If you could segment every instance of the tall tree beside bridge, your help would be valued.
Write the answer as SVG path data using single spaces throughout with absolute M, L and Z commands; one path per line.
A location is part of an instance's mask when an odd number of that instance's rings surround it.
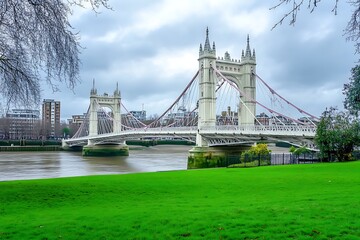
M 340 161 L 348 160 L 354 147 L 360 145 L 359 134 L 359 118 L 353 119 L 351 115 L 359 116 L 360 106 L 360 66 L 356 65 L 351 71 L 350 83 L 344 84 L 343 92 L 345 95 L 344 106 L 350 112 L 339 112 L 332 108 L 329 110 L 324 111 L 318 126 L 315 140 L 323 156 L 329 158 L 334 155 Z M 273 27 L 274 28 L 281 24 L 286 20 L 289 20 L 289 25 L 294 25 L 297 20 L 297 15 L 302 7 L 307 7 L 308 12 L 314 12 L 318 6 L 322 4 L 321 0 L 281 0 L 269 10 L 280 8 L 285 8 L 285 13 L 283 16 Z M 353 7 L 352 14 L 344 31 L 344 35 L 348 41 L 353 41 L 355 46 L 355 53 L 360 54 L 360 0 L 351 0 L 346 2 Z M 332 12 L 336 15 L 338 11 L 338 6 L 339 0 L 333 0 L 333 5 Z
M 344 87 L 343 92 L 345 95 L 344 107 L 348 110 L 353 114 L 357 116 L 359 116 L 360 110 L 360 66 L 356 65 L 353 69 L 352 67 L 351 73 L 350 82 L 346 84 L 344 84 Z
M 331 108 L 323 113 L 319 124 L 318 125 L 316 134 L 315 141 L 320 150 L 322 157 L 330 161 L 336 160 L 341 161 L 347 161 L 352 159 L 351 154 L 356 146 L 360 146 L 360 123 L 358 119 L 351 116 L 348 112 L 344 112 L 338 111 L 334 108 Z
M 13 103 L 38 104 L 40 97 L 40 85 L 43 75 L 48 83 L 52 86 L 53 90 L 57 90 L 56 83 L 63 82 L 71 89 L 75 86 L 78 81 L 79 69 L 79 48 L 80 48 L 78 35 L 72 27 L 69 21 L 69 17 L 72 13 L 71 6 L 81 6 L 90 5 L 95 12 L 98 9 L 102 6 L 108 8 L 108 0 L 43 0 L 39 1 L 31 0 L 7 0 L 5 1 L 0 1 L 0 77 L 1 95 L 7 100 L 8 104 Z

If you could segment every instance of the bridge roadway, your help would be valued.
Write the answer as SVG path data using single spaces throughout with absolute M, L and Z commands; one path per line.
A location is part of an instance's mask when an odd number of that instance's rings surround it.
M 198 133 L 208 140 L 209 146 L 232 145 L 247 143 L 253 143 L 257 141 L 267 141 L 272 142 L 281 141 L 285 141 L 297 143 L 308 140 L 312 140 L 315 136 L 316 128 L 307 126 L 288 125 L 278 126 L 262 126 L 258 125 L 248 126 L 226 125 L 212 127 L 199 129 L 195 126 L 191 127 L 170 127 L 148 128 L 142 128 L 124 131 L 117 133 L 102 134 L 64 140 L 65 143 L 70 147 L 87 145 L 89 140 L 94 144 L 111 144 L 120 143 L 127 140 L 146 138 L 173 137 L 182 138 L 194 141 L 197 133 Z

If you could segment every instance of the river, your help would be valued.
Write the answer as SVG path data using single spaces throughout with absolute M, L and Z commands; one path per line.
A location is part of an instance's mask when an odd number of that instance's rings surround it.
M 187 164 L 188 150 L 192 147 L 188 146 L 178 146 L 160 145 L 147 148 L 143 147 L 134 149 L 130 149 L 130 154 L 126 157 L 83 157 L 80 152 L 69 152 L 65 151 L 53 152 L 0 152 L 0 181 L 31 179 L 54 178 L 62 177 L 79 176 L 107 174 L 120 174 L 142 172 L 169 171 L 170 170 L 181 170 L 187 168 Z

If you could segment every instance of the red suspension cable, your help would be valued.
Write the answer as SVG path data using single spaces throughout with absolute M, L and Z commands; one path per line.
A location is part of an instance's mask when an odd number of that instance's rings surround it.
M 243 96 L 248 100 L 255 103 L 269 111 L 271 113 L 275 113 L 279 115 L 280 116 L 284 117 L 302 125 L 304 124 L 304 123 L 300 121 L 293 118 L 287 116 L 269 108 L 262 104 L 256 100 L 250 97 L 245 94 L 238 88 L 236 84 L 225 77 L 220 71 L 215 68 L 212 67 L 213 70 L 218 74 L 226 81 L 237 90 L 239 91 L 241 96 Z
M 148 127 L 160 120 L 167 112 L 168 114 L 168 111 L 172 109 L 175 104 L 178 103 L 178 102 L 180 99 L 190 87 L 197 77 L 199 73 L 199 69 L 192 79 L 183 91 L 170 107 L 160 116 L 154 121 L 148 125 L 147 125 Z
M 319 120 L 319 118 L 301 109 L 290 102 L 284 98 L 280 95 L 273 89 L 260 77 L 255 73 L 253 71 L 252 74 L 256 76 L 270 91 L 271 93 L 276 95 L 286 102 L 286 103 L 290 105 L 296 109 L 301 113 L 303 113 L 317 120 Z

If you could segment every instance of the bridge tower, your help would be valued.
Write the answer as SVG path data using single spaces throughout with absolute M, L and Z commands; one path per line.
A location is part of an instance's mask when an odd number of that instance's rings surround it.
M 209 32 L 207 28 L 204 49 L 200 43 L 199 58 L 199 74 L 200 78 L 199 85 L 198 127 L 199 131 L 196 138 L 196 142 L 198 147 L 207 146 L 206 140 L 201 135 L 201 129 L 214 128 L 216 123 L 216 103 L 215 88 L 217 81 L 213 68 L 215 68 L 230 80 L 234 82 L 241 91 L 242 93 L 239 100 L 238 119 L 238 126 L 249 126 L 254 125 L 256 112 L 256 103 L 252 100 L 256 100 L 256 79 L 254 74 L 256 71 L 256 64 L 255 49 L 251 52 L 249 37 L 248 35 L 247 38 L 246 51 L 242 50 L 242 54 L 241 59 L 235 59 L 231 58 L 229 53 L 225 51 L 225 57 L 216 57 L 215 41 L 211 47 L 209 39 Z
M 254 125 L 255 118 L 256 112 L 256 103 L 252 100 L 256 100 L 256 79 L 254 73 L 256 73 L 256 62 L 255 49 L 251 50 L 250 46 L 249 35 L 247 37 L 246 51 L 242 50 L 241 59 L 233 59 L 228 52 L 225 52 L 224 57 L 218 57 L 216 62 L 216 66 L 219 71 L 230 80 L 234 82 L 241 91 L 244 94 L 240 96 L 238 114 L 238 126 L 245 126 Z
M 109 95 L 105 93 L 102 95 L 98 95 L 95 86 L 95 82 L 93 82 L 93 88 L 91 89 L 90 96 L 89 135 L 88 145 L 84 146 L 82 152 L 84 156 L 95 156 L 114 155 L 129 156 L 129 151 L 128 147 L 124 141 L 115 144 L 111 142 L 107 143 L 105 142 L 101 144 L 95 145 L 91 139 L 92 136 L 98 135 L 98 106 L 104 106 L 108 107 L 112 110 L 113 118 L 113 126 L 112 133 L 120 133 L 121 129 L 121 95 L 117 85 L 113 95 Z
M 216 166 L 220 162 L 225 161 L 227 155 L 233 155 L 240 156 L 241 152 L 249 148 L 247 145 L 234 147 L 209 147 L 206 138 L 202 136 L 203 131 L 210 130 L 215 130 L 216 122 L 216 85 L 218 80 L 215 74 L 215 69 L 219 71 L 232 82 L 234 82 L 241 91 L 239 102 L 238 117 L 238 126 L 249 126 L 254 125 L 255 121 L 256 109 L 254 100 L 256 100 L 256 87 L 254 74 L 256 70 L 256 66 L 255 49 L 251 53 L 249 37 L 248 35 L 246 49 L 242 51 L 241 59 L 237 60 L 232 59 L 227 51 L 224 57 L 216 57 L 215 41 L 211 47 L 209 39 L 209 32 L 206 28 L 206 37 L 204 47 L 200 44 L 199 56 L 198 60 L 199 64 L 199 90 L 198 113 L 198 131 L 196 137 L 196 146 L 189 151 L 188 168 L 201 168 L 211 166 Z
M 113 118 L 113 133 L 119 133 L 121 130 L 121 111 L 120 113 L 121 105 L 121 95 L 117 85 L 113 95 L 112 96 L 105 93 L 105 94 L 101 95 L 97 95 L 97 89 L 95 88 L 95 84 L 93 81 L 93 87 L 90 93 L 90 104 L 89 127 L 89 136 L 98 135 L 98 106 L 104 106 L 108 107 L 112 110 Z
M 209 32 L 206 28 L 206 38 L 204 48 L 200 45 L 198 63 L 199 61 L 199 91 L 198 114 L 198 132 L 196 138 L 196 144 L 200 147 L 207 146 L 207 142 L 202 138 L 200 131 L 207 128 L 214 128 L 216 123 L 216 98 L 215 93 L 216 79 L 214 71 L 212 68 L 216 68 L 216 56 L 215 41 L 212 47 L 210 46 L 209 37 Z

